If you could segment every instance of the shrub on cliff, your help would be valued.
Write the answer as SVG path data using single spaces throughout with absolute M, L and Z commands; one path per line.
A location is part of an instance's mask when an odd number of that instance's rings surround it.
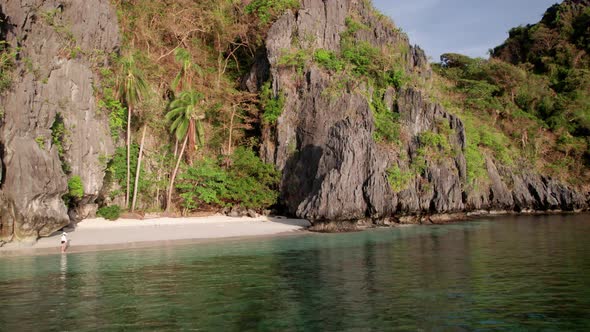
M 407 189 L 410 184 L 415 177 L 415 173 L 411 171 L 404 171 L 400 169 L 398 165 L 394 165 L 387 169 L 386 171 L 388 182 L 392 190 L 397 193 Z
M 262 24 L 267 24 L 273 20 L 273 18 L 280 16 L 286 10 L 299 7 L 299 0 L 254 0 L 244 8 L 247 14 L 256 14 L 258 18 Z
M 15 62 L 16 52 L 8 50 L 8 44 L 4 41 L 0 41 L 0 93 L 1 93 L 10 88 L 12 84 L 12 73 L 15 67 Z
M 77 199 L 81 199 L 83 197 L 84 193 L 84 189 L 83 184 L 80 177 L 78 176 L 72 176 L 68 181 L 68 193 L 69 197 Z
M 109 127 L 113 140 L 117 140 L 126 127 L 127 123 L 127 108 L 124 107 L 119 100 L 115 99 L 112 92 L 108 90 L 104 97 L 98 101 L 98 106 L 101 110 L 105 111 L 108 115 L 109 121 Z
M 68 206 L 80 199 L 84 196 L 84 189 L 82 181 L 79 176 L 72 176 L 68 181 L 68 191 L 62 198 L 65 204 Z
M 333 52 L 323 49 L 318 49 L 314 54 L 314 59 L 318 64 L 327 69 L 333 71 L 341 71 L 345 65 L 343 61 L 339 59 L 337 55 Z
M 283 111 L 285 100 L 284 94 L 283 96 L 280 92 L 278 96 L 274 96 L 271 86 L 270 82 L 266 82 L 262 87 L 260 95 L 260 102 L 263 109 L 262 119 L 264 123 L 269 124 L 274 124 L 278 119 L 281 115 Z

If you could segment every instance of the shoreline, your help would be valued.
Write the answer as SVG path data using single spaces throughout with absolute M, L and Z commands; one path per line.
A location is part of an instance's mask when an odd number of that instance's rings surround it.
M 76 228 L 67 234 L 69 245 L 66 253 L 78 253 L 111 250 L 140 249 L 164 246 L 171 246 L 191 244 L 266 238 L 299 234 L 306 234 L 306 228 L 311 225 L 307 220 L 297 219 L 291 219 L 284 217 L 259 217 L 255 218 L 241 217 L 230 217 L 222 215 L 214 215 L 205 217 L 167 218 L 159 218 L 139 220 L 133 219 L 120 219 L 116 221 L 111 221 L 100 218 L 84 220 L 77 224 Z M 0 247 L 0 258 L 22 256 L 60 254 L 60 240 L 61 232 L 59 231 L 48 237 L 41 238 L 33 243 L 12 242 Z
M 198 244 L 265 239 L 306 234 L 353 232 L 376 228 L 383 228 L 440 225 L 481 220 L 481 219 L 508 216 L 523 216 L 588 214 L 588 211 L 564 211 L 560 210 L 540 211 L 524 211 L 520 212 L 496 210 L 484 211 L 467 212 L 427 215 L 414 215 L 398 217 L 397 222 L 367 225 L 369 224 L 350 223 L 351 228 L 332 227 L 334 223 L 320 223 L 313 226 L 308 220 L 276 216 L 271 217 L 261 216 L 255 218 L 245 217 L 231 217 L 219 214 L 209 216 L 172 218 L 168 217 L 158 217 L 147 219 L 120 219 L 112 221 L 101 218 L 87 219 L 79 222 L 73 231 L 68 231 L 69 246 L 66 253 L 78 253 L 134 249 L 141 249 Z M 7 257 L 30 256 L 60 254 L 60 242 L 61 230 L 48 237 L 40 238 L 35 243 L 19 242 L 12 242 L 0 247 L 0 258 Z

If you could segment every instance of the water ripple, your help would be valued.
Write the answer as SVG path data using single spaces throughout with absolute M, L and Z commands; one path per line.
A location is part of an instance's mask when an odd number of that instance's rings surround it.
M 0 330 L 69 330 L 84 331 L 101 330 L 298 331 L 503 331 L 526 330 L 561 331 L 590 330 L 590 242 L 586 241 L 590 228 L 587 215 L 561 217 L 509 217 L 486 221 L 439 226 L 378 230 L 349 234 L 314 234 L 298 237 L 147 249 L 141 250 L 0 259 Z

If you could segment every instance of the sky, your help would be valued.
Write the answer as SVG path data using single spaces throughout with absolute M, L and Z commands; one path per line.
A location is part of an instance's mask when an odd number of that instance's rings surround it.
M 463 54 L 473 57 L 481 57 L 488 58 L 488 50 L 501 44 L 508 36 L 508 31 L 513 27 L 538 22 L 547 8 L 556 3 L 562 2 L 557 0 L 411 0 L 373 0 L 374 5 L 384 13 L 392 18 L 397 26 L 409 35 L 410 43 L 418 45 L 425 50 L 431 61 L 438 62 L 441 54 L 450 52 Z

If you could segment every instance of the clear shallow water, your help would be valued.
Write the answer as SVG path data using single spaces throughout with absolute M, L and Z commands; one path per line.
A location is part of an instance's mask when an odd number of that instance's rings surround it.
M 0 331 L 124 330 L 281 331 L 386 331 L 394 330 L 461 331 L 585 331 L 590 330 L 590 215 L 572 216 L 514 217 L 450 225 L 376 230 L 347 234 L 314 234 L 275 239 L 170 247 L 142 250 L 9 258 L 0 258 Z

